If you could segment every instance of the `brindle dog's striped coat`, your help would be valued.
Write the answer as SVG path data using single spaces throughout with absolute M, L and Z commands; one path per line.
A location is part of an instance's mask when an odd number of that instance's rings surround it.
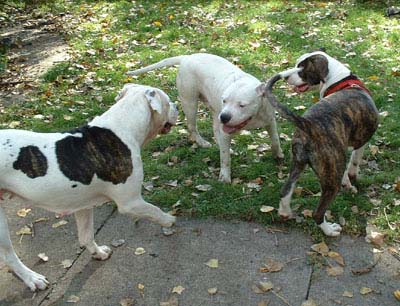
M 322 87 L 321 96 L 330 88 L 337 85 L 341 81 L 330 82 L 335 71 L 331 67 L 337 67 L 338 62 L 322 52 L 316 52 L 299 60 L 295 69 L 275 75 L 264 86 L 259 88 L 260 93 L 265 93 L 270 102 L 283 117 L 293 122 L 297 128 L 294 134 L 292 146 L 293 162 L 288 180 L 281 190 L 281 199 L 279 212 L 281 216 L 286 218 L 291 217 L 290 200 L 295 184 L 303 170 L 309 164 L 319 178 L 321 187 L 321 197 L 317 208 L 314 212 L 313 218 L 327 236 L 336 236 L 340 234 L 341 228 L 338 224 L 326 222 L 324 216 L 328 206 L 334 199 L 340 189 L 341 183 L 347 187 L 352 188 L 349 178 L 355 179 L 362 156 L 364 146 L 372 136 L 378 126 L 378 113 L 374 103 L 368 91 L 363 86 L 350 86 L 346 89 L 335 92 L 321 99 L 319 103 L 312 106 L 303 116 L 299 116 L 290 111 L 287 107 L 278 102 L 272 91 L 273 86 L 280 78 L 288 78 L 289 83 L 302 88 L 320 83 Z M 350 163 L 346 171 L 346 154 L 348 146 L 354 149 Z M 310 79 L 315 79 L 318 74 L 317 82 L 310 83 Z M 294 80 L 289 78 L 294 74 L 298 74 Z M 348 68 L 341 69 L 342 73 Z M 330 66 L 332 60 L 336 62 Z M 324 73 L 315 73 L 317 70 Z

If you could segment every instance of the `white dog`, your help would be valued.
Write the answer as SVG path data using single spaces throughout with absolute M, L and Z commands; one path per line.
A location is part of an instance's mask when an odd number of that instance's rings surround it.
M 38 133 L 22 130 L 0 130 L 0 199 L 3 200 L 3 194 L 8 193 L 32 204 L 60 214 L 75 214 L 80 244 L 88 249 L 95 259 L 104 260 L 110 256 L 111 250 L 106 246 L 98 246 L 94 240 L 93 221 L 93 206 L 112 200 L 117 204 L 119 212 L 131 215 L 136 218 L 147 218 L 166 227 L 172 226 L 176 218 L 165 213 L 142 199 L 141 192 L 143 173 L 140 149 L 143 144 L 160 133 L 166 133 L 177 120 L 178 112 L 174 104 L 170 102 L 169 98 L 162 90 L 146 86 L 127 84 L 116 99 L 118 101 L 107 112 L 95 118 L 88 124 L 76 130 L 63 133 Z M 25 283 L 32 290 L 45 289 L 48 283 L 45 277 L 31 270 L 22 263 L 15 253 L 10 239 L 6 217 L 0 205 L 0 257 Z
M 261 84 L 259 80 L 243 71 L 225 59 L 211 54 L 200 53 L 189 55 L 179 56 L 165 59 L 159 62 L 139 70 L 129 71 L 127 75 L 136 75 L 160 68 L 176 65 L 180 65 L 177 77 L 177 86 L 184 113 L 186 115 L 190 139 L 197 142 L 200 147 L 211 147 L 210 143 L 203 139 L 199 134 L 196 123 L 196 117 L 198 101 L 202 100 L 207 103 L 212 113 L 214 135 L 220 148 L 220 171 L 219 180 L 225 182 L 231 182 L 231 166 L 230 149 L 231 135 L 243 129 L 266 127 L 271 138 L 271 145 L 273 156 L 279 159 L 284 157 L 281 149 L 275 121 L 274 110 L 266 99 L 257 95 L 256 88 Z

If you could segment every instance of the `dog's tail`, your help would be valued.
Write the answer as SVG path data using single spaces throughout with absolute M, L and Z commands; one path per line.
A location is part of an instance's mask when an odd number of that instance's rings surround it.
M 183 58 L 187 57 L 187 55 L 181 55 L 183 56 L 178 56 L 164 59 L 158 62 L 143 68 L 135 70 L 129 71 L 125 74 L 130 75 L 138 75 L 144 73 L 161 68 L 166 67 L 168 67 L 180 64 Z
M 281 116 L 288 120 L 292 122 L 299 128 L 305 132 L 308 132 L 307 125 L 307 119 L 297 115 L 294 113 L 284 105 L 277 101 L 276 97 L 272 92 L 272 88 L 277 81 L 288 76 L 287 71 L 277 74 L 268 80 L 267 84 L 262 84 L 260 89 L 258 89 L 262 91 L 259 93 L 263 93 L 274 108 L 279 112 Z M 295 71 L 291 71 L 292 74 Z M 298 69 L 297 67 L 293 69 Z

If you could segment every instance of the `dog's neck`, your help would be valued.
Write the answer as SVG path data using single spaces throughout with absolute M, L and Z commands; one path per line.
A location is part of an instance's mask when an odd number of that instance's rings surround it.
M 324 83 L 321 83 L 320 94 L 321 99 L 323 97 L 325 92 L 330 86 L 351 75 L 351 71 L 347 67 L 337 60 L 325 54 L 323 54 L 327 57 L 328 61 L 328 66 L 329 72 L 326 78 Z

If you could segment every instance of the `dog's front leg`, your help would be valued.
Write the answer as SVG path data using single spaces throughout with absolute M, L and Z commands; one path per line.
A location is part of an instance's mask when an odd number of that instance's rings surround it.
M 119 212 L 123 214 L 127 214 L 135 218 L 139 218 L 139 219 L 143 218 L 157 223 L 164 227 L 171 227 L 175 223 L 176 219 L 175 217 L 167 213 L 165 213 L 159 208 L 147 202 L 140 197 L 132 200 L 119 200 L 115 199 L 118 207 Z
M 110 248 L 104 245 L 99 247 L 94 240 L 93 212 L 93 209 L 84 209 L 79 211 L 75 212 L 75 217 L 77 225 L 79 242 L 82 247 L 85 246 L 92 255 L 94 259 L 105 260 L 109 258 L 112 252 Z
M 231 136 L 227 134 L 222 131 L 222 126 L 219 120 L 218 116 L 214 116 L 213 121 L 213 127 L 214 133 L 220 152 L 220 170 L 219 181 L 227 183 L 231 183 L 231 154 L 230 150 L 231 142 Z
M 31 270 L 22 263 L 16 254 L 13 247 L 10 239 L 7 221 L 6 217 L 3 210 L 0 205 L 0 258 L 7 266 L 11 268 L 18 277 L 23 280 L 26 285 L 33 291 L 39 290 L 44 290 L 49 284 L 45 277 Z

